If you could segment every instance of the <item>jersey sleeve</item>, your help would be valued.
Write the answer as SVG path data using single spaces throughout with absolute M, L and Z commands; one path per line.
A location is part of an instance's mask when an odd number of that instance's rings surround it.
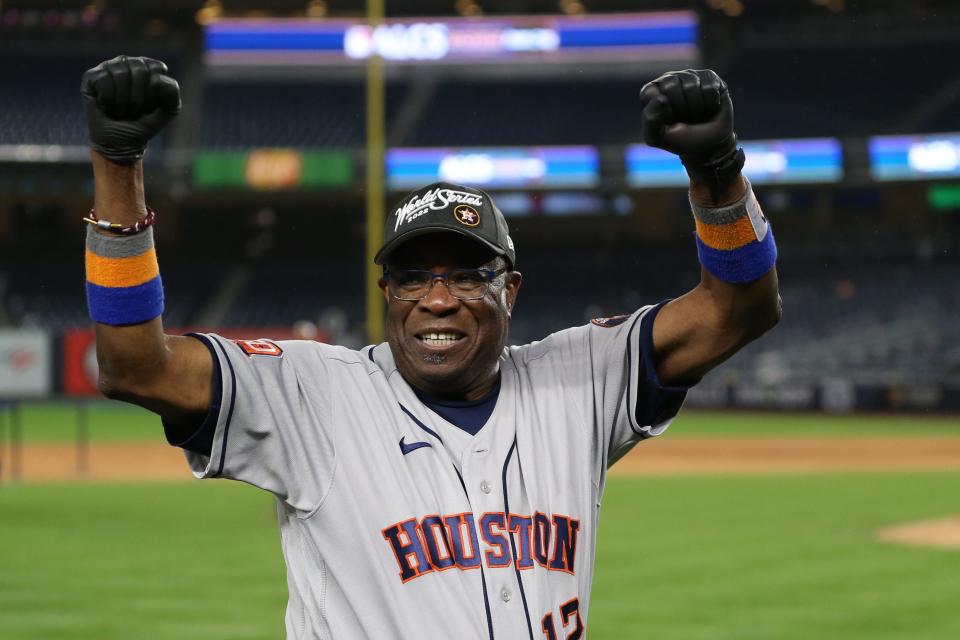
M 595 394 L 598 412 L 602 412 L 603 421 L 601 425 L 609 453 L 608 466 L 615 462 L 639 441 L 659 435 L 665 432 L 681 408 L 690 387 L 663 386 L 659 380 L 654 360 L 653 329 L 654 320 L 666 302 L 643 308 L 630 316 L 612 332 L 601 323 L 590 323 L 590 350 L 595 369 Z
M 214 334 L 191 334 L 207 347 L 213 357 L 212 402 L 203 424 L 187 439 L 169 443 L 183 448 L 194 475 L 199 478 L 225 478 L 239 480 L 269 491 L 298 511 L 312 512 L 320 505 L 332 482 L 335 459 L 333 424 L 331 420 L 329 380 L 321 351 L 311 342 L 232 341 Z
M 665 303 L 657 305 L 644 307 L 629 315 L 597 319 L 586 325 L 559 332 L 529 347 L 525 355 L 528 366 L 541 370 L 539 377 L 544 384 L 564 389 L 563 402 L 572 409 L 583 412 L 583 421 L 592 426 L 598 453 L 597 462 L 608 468 L 639 441 L 662 434 L 682 407 L 688 387 L 665 387 L 659 382 L 653 357 L 653 343 L 652 330 L 655 317 Z

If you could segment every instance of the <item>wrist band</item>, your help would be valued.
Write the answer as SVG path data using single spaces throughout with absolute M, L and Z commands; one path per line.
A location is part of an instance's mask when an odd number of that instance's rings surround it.
M 696 224 L 696 240 L 700 262 L 711 274 L 723 281 L 734 283 L 743 283 L 755 281 L 770 271 L 777 259 L 777 249 L 770 225 L 763 213 L 749 182 L 745 179 L 747 190 L 743 198 L 728 207 L 706 208 L 698 206 L 691 199 L 691 206 Z
M 87 216 L 83 218 L 83 221 L 89 224 L 116 234 L 125 235 L 134 235 L 152 226 L 156 220 L 156 212 L 147 205 L 147 214 L 132 225 L 126 226 L 99 219 L 96 214 L 94 209 L 90 209 Z
M 154 246 L 152 227 L 133 235 L 108 235 L 97 232 L 92 226 L 87 229 L 85 258 L 86 270 L 86 287 L 89 315 L 94 322 L 111 325 L 127 325 L 143 323 L 162 314 L 164 309 L 163 290 Z

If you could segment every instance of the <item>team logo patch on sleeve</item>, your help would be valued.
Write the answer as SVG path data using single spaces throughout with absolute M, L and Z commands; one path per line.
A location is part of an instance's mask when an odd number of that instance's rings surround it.
M 282 356 L 283 350 L 277 344 L 270 340 L 264 339 L 256 340 L 233 340 L 248 356 L 258 355 L 279 357 Z
M 606 328 L 614 327 L 623 323 L 629 318 L 631 314 L 622 314 L 613 316 L 596 318 L 592 319 L 591 323 L 598 326 Z

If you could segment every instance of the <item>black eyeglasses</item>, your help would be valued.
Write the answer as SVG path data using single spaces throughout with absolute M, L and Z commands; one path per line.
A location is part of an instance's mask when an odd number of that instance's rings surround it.
M 437 279 L 442 280 L 452 296 L 461 300 L 474 300 L 483 298 L 489 290 L 494 279 L 507 269 L 478 269 L 454 269 L 445 274 L 431 272 L 427 270 L 390 269 L 383 273 L 391 296 L 396 299 L 407 301 L 417 301 L 427 296 Z

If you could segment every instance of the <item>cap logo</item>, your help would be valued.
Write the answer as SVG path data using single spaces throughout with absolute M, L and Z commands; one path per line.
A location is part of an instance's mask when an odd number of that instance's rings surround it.
M 483 197 L 477 194 L 451 189 L 432 189 L 421 195 L 416 195 L 397 209 L 395 213 L 395 222 L 394 231 L 396 231 L 403 225 L 410 222 L 432 210 L 444 210 L 452 204 L 469 205 L 467 208 L 472 210 L 476 218 L 476 222 L 469 226 L 476 226 L 479 222 L 479 215 L 474 207 L 479 208 L 483 206 Z M 466 223 L 458 217 L 461 222 Z
M 475 227 L 479 225 L 480 221 L 480 216 L 476 209 L 467 205 L 460 205 L 454 209 L 454 216 L 460 223 L 470 227 Z

